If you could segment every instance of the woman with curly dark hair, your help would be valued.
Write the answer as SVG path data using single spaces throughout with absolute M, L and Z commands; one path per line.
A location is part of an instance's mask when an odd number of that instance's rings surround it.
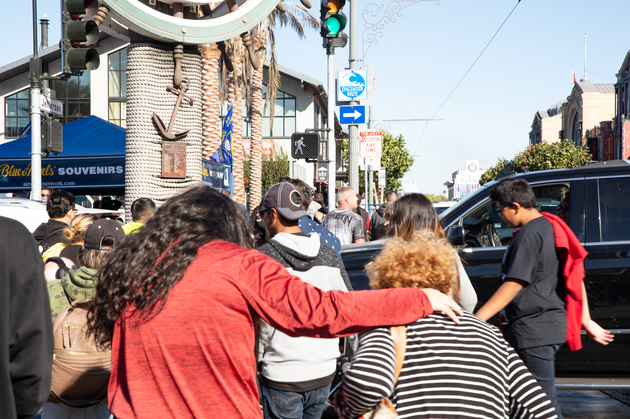
M 90 332 L 94 334 L 98 343 L 112 349 L 112 372 L 108 390 L 110 412 L 118 419 L 155 417 L 174 418 L 206 418 L 219 416 L 233 418 L 261 418 L 256 381 L 256 369 L 254 352 L 255 326 L 260 318 L 290 336 L 337 337 L 365 331 L 377 325 L 405 324 L 440 310 L 457 319 L 451 309 L 461 312 L 454 302 L 438 291 L 409 289 L 352 292 L 331 291 L 326 293 L 289 274 L 281 264 L 253 249 L 249 223 L 237 204 L 211 188 L 200 186 L 190 189 L 165 203 L 136 235 L 130 236 L 115 249 L 100 273 L 93 306 L 89 314 Z
M 428 231 L 433 233 L 436 237 L 443 238 L 447 238 L 441 226 L 438 215 L 431 201 L 423 194 L 415 193 L 406 195 L 400 198 L 395 202 L 389 225 L 388 235 L 402 238 L 407 241 L 411 240 L 415 231 Z M 454 294 L 457 302 L 466 310 L 473 312 L 477 303 L 477 295 L 467 274 L 460 260 L 458 258 L 459 276 L 459 288 L 454 290 Z

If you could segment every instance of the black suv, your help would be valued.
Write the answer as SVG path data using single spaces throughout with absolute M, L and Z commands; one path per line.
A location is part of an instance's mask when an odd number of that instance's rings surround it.
M 602 326 L 615 334 L 615 341 L 607 346 L 598 345 L 582 332 L 583 350 L 570 352 L 567 348 L 562 348 L 557 357 L 556 368 L 559 376 L 621 376 L 615 380 L 609 379 L 610 385 L 601 387 L 617 388 L 629 384 L 622 378 L 630 375 L 630 164 L 624 160 L 597 163 L 574 169 L 531 172 L 514 176 L 527 181 L 533 187 L 539 211 L 557 214 L 560 201 L 570 192 L 569 225 L 589 253 L 585 263 L 585 283 L 588 295 L 592 318 Z M 440 219 L 444 230 L 459 242 L 459 254 L 478 296 L 479 302 L 478 308 L 488 300 L 500 285 L 500 265 L 513 231 L 502 220 L 489 198 L 489 189 L 496 181 L 487 184 L 441 214 Z M 362 244 L 344 246 L 341 255 L 355 290 L 370 288 L 363 268 L 382 248 L 384 240 Z

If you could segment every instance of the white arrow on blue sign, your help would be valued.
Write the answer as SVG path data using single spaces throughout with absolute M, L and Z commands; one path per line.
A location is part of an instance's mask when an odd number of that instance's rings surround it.
M 341 106 L 339 112 L 339 120 L 340 124 L 350 124 L 354 125 L 359 124 L 364 124 L 366 117 L 366 111 L 365 106 Z

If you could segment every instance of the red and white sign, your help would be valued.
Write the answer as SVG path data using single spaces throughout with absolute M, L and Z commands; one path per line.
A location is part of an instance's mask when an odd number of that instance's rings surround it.
M 274 139 L 262 139 L 263 153 L 263 157 L 273 157 L 274 153 Z M 244 138 L 242 141 L 245 156 L 250 158 L 251 154 L 251 139 Z
M 376 157 L 382 157 L 382 132 L 379 130 L 367 130 L 363 131 L 359 131 L 359 158 Z
M 621 159 L 625 160 L 630 159 L 630 122 L 624 122 L 623 129 L 623 139 L 622 154 Z

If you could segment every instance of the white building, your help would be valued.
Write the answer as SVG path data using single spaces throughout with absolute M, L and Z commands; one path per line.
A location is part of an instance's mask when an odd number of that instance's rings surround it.
M 466 196 L 480 188 L 479 181 L 485 170 L 479 166 L 479 160 L 466 160 L 466 168 L 458 170 L 452 174 L 452 180 L 444 183 L 444 184 L 448 189 L 448 201 L 458 200 Z
M 101 32 L 99 43 L 95 48 L 100 54 L 100 66 L 95 70 L 84 73 L 81 77 L 73 76 L 67 81 L 50 81 L 50 89 L 56 93 L 56 100 L 63 102 L 64 116 L 59 119 L 65 124 L 90 115 L 94 115 L 121 126 L 126 127 L 126 95 L 127 43 Z M 291 176 L 302 179 L 309 184 L 313 184 L 316 174 L 315 164 L 291 158 L 290 137 L 293 132 L 302 132 L 310 128 L 324 128 L 327 115 L 327 95 L 320 81 L 280 65 L 281 86 L 276 99 L 273 133 L 270 128 L 269 116 L 265 115 L 263 121 L 264 146 L 270 151 L 276 146 L 282 148 L 289 157 Z M 0 114 L 0 144 L 18 138 L 30 120 L 29 114 L 30 100 L 29 61 L 32 55 L 0 68 L 0 98 L 3 104 Z M 42 48 L 39 54 L 44 69 L 52 76 L 61 74 L 61 53 L 58 45 Z M 249 152 L 251 125 L 244 105 L 243 140 L 246 156 Z M 341 167 L 341 128 L 335 116 L 335 129 L 337 140 L 336 160 L 337 168 Z M 223 107 L 222 116 L 228 110 Z

